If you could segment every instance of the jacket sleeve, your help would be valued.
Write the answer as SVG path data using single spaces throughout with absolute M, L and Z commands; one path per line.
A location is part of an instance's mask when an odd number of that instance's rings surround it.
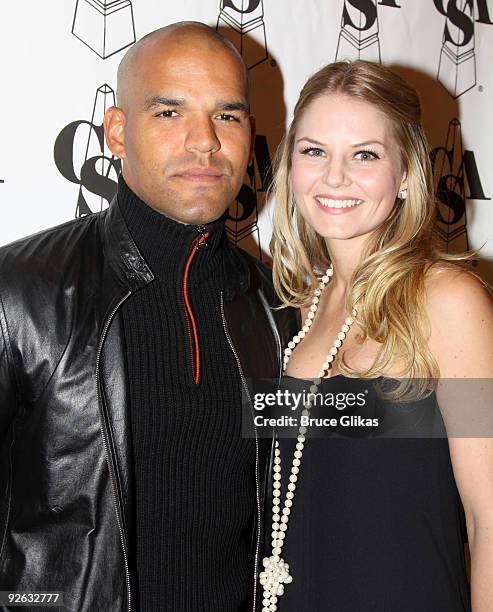
M 0 444 L 4 443 L 6 434 L 12 422 L 17 402 L 17 391 L 15 381 L 11 348 L 9 340 L 7 323 L 2 302 L 0 296 Z

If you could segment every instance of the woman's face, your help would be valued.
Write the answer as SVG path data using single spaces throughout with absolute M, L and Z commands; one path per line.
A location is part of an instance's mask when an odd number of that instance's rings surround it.
M 400 149 L 394 135 L 391 123 L 379 109 L 371 104 L 342 94 L 329 94 L 314 99 L 304 111 L 296 131 L 292 159 L 291 184 L 298 208 L 305 221 L 322 237 L 330 239 L 349 239 L 368 235 L 385 221 L 393 209 L 399 190 L 406 186 L 405 172 L 402 167 Z

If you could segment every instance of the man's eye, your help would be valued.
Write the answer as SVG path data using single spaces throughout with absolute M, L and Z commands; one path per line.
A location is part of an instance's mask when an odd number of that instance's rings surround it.
M 307 147 L 301 151 L 302 154 L 311 157 L 322 157 L 324 154 L 323 150 L 319 148 L 313 147 Z
M 167 109 L 167 110 L 162 111 L 156 116 L 167 118 L 172 118 L 172 117 L 177 115 L 176 111 Z
M 379 159 L 379 156 L 373 151 L 367 150 L 364 150 L 360 151 L 355 154 L 355 158 L 360 160 L 361 161 L 372 161 L 376 159 Z
M 228 113 L 220 113 L 218 117 L 223 121 L 239 121 L 238 117 L 235 116 Z

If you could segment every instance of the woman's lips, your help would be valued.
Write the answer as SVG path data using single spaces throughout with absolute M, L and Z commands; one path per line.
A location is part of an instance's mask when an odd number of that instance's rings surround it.
M 363 202 L 363 200 L 346 196 L 329 197 L 327 196 L 316 196 L 315 199 L 318 208 L 324 212 L 330 214 L 344 214 L 349 212 L 360 206 Z

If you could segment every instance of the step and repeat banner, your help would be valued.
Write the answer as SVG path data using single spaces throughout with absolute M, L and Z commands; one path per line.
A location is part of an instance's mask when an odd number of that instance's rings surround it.
M 105 146 L 102 122 L 105 109 L 115 103 L 116 69 L 126 50 L 146 33 L 175 21 L 194 20 L 205 22 L 225 34 L 240 50 L 248 67 L 253 89 L 252 107 L 257 120 L 255 156 L 237 200 L 230 208 L 228 225 L 231 239 L 266 261 L 271 230 L 270 207 L 264 195 L 271 176 L 271 162 L 305 78 L 325 64 L 342 58 L 363 58 L 386 64 L 401 74 L 419 90 L 424 106 L 424 123 L 431 145 L 437 197 L 437 230 L 447 250 L 480 249 L 479 273 L 493 285 L 493 165 L 490 147 L 493 143 L 493 0 L 25 0 L 21 2 L 5 0 L 0 4 L 2 94 L 0 100 L 0 245 L 68 220 L 105 209 L 115 192 L 120 163 Z

